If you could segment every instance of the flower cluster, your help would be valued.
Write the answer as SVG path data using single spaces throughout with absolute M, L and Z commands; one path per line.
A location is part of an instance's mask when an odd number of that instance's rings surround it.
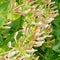
M 8 59 L 13 60 L 23 60 L 21 59 L 26 60 L 30 60 L 35 59 L 33 60 L 38 60 L 39 57 L 33 57 L 35 56 L 34 52 L 37 51 L 37 50 L 32 47 L 38 47 L 43 46 L 41 45 L 45 42 L 45 38 L 50 37 L 51 37 L 53 36 L 49 34 L 52 32 L 51 26 L 50 22 L 51 24 L 51 20 L 52 21 L 55 19 L 53 18 L 57 16 L 57 12 L 59 11 L 56 10 L 56 6 L 54 6 L 54 3 L 56 2 L 51 2 L 51 0 L 39 0 L 41 1 L 33 0 L 35 1 L 31 0 L 22 0 L 22 3 L 20 5 L 16 6 L 17 4 L 15 1 L 14 6 L 13 8 L 12 5 L 14 4 L 11 4 L 11 10 L 13 14 L 17 14 L 21 16 L 22 16 L 26 17 L 24 19 L 24 25 L 23 23 L 22 29 L 19 30 L 15 32 L 14 37 L 14 39 L 18 45 L 18 49 L 15 48 L 10 44 L 13 43 L 9 41 L 8 43 L 8 47 L 14 49 L 11 51 L 7 52 L 5 56 L 4 56 L 6 60 L 10 60 Z M 21 30 L 23 34 L 23 35 L 18 38 L 17 39 L 17 35 L 18 35 Z M 8 58 L 5 57 L 8 56 Z M 11 1 L 12 3 L 12 0 Z M 15 56 L 17 57 L 14 57 Z M 15 58 L 12 58 L 13 57 Z

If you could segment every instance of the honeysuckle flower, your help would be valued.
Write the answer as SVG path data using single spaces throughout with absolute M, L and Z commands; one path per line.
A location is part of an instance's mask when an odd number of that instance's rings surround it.
M 57 6 L 52 7 L 54 8 L 50 8 L 53 9 L 57 9 Z
M 46 28 L 50 25 L 47 24 L 42 24 L 41 27 Z
M 22 60 L 22 58 L 18 58 L 18 60 Z
M 30 54 L 24 54 L 26 55 L 22 56 L 23 60 L 25 58 L 29 58 L 30 56 Z
M 47 23 L 49 23 L 55 19 L 53 18 L 49 18 L 47 21 Z
M 36 45 L 33 45 L 37 47 L 42 46 L 42 44 L 46 41 L 42 40 L 34 43 Z
M 32 10 L 30 9 L 27 10 L 21 13 L 23 15 L 24 15 L 30 12 Z
M 39 56 L 38 56 L 34 59 L 37 60 L 39 59 Z
M 35 53 L 33 52 L 38 51 L 32 48 L 31 50 L 26 50 L 26 52 L 31 53 Z
M 14 38 L 17 43 L 17 39 L 18 31 L 14 34 Z
M 7 24 L 7 25 L 11 24 L 11 22 L 10 20 Z
M 7 55 L 9 58 L 13 56 L 19 52 L 20 51 L 12 51 L 7 54 Z
M 1 28 L 6 29 L 10 29 L 12 27 L 8 26 L 1 26 Z
M 12 48 L 12 45 L 10 40 L 7 45 L 9 48 Z
M 30 23 L 37 26 L 40 25 L 38 26 L 42 25 L 42 22 L 37 22 L 39 23 L 34 22 Z
M 43 41 L 47 36 L 42 36 L 44 37 L 38 37 L 37 40 L 39 41 Z

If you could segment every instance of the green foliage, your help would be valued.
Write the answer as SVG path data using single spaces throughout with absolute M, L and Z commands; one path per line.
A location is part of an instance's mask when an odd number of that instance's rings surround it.
M 1 18 L 0 16 L 0 26 L 4 25 L 4 18 Z
M 23 21 L 24 17 L 22 15 L 21 17 L 14 21 L 10 24 L 11 28 L 10 29 L 10 33 L 16 32 L 17 31 L 22 28 L 22 27 L 24 20 Z

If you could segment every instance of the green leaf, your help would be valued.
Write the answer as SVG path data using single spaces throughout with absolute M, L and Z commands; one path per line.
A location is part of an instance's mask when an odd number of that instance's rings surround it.
M 0 25 L 1 27 L 4 23 L 4 18 L 1 18 L 0 16 Z
M 3 44 L 3 38 L 0 34 L 0 48 Z
M 21 17 L 11 23 L 10 26 L 11 26 L 10 33 L 15 32 L 22 28 L 22 27 L 24 20 L 23 21 L 24 17 L 22 15 Z
M 56 52 L 60 53 L 60 42 L 58 43 L 53 46 L 53 50 Z
M 0 5 L 0 10 L 1 10 L 8 7 L 9 1 L 6 2 Z

